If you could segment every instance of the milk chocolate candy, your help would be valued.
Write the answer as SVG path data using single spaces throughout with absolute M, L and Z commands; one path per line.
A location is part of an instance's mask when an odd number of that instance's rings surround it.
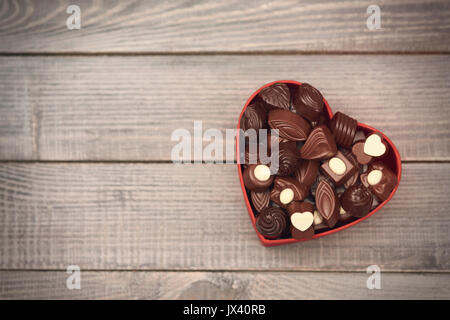
M 351 152 L 347 150 L 342 151 L 342 152 L 350 162 L 354 165 L 356 169 L 354 173 L 344 182 L 344 187 L 347 188 L 357 183 L 360 174 L 361 168 L 358 163 L 354 154 Z
M 342 147 L 347 148 L 351 147 L 353 141 L 356 134 L 357 128 L 357 121 L 341 112 L 336 112 L 333 117 L 330 124 L 330 128 L 334 136 L 335 140 L 338 145 Z
M 324 162 L 321 166 L 321 171 L 331 179 L 332 179 L 335 185 L 339 186 L 343 185 L 346 181 L 356 173 L 358 169 L 341 151 L 337 151 L 336 155 L 329 159 Z
M 312 196 L 314 196 L 315 198 L 317 188 L 320 183 L 320 182 L 324 180 L 334 188 L 335 187 L 333 182 L 329 177 L 324 175 L 320 173 L 319 174 L 316 179 L 316 180 L 313 184 L 310 189 Z
M 293 178 L 289 177 L 276 177 L 274 181 L 274 185 L 271 191 L 271 200 L 281 207 L 285 207 L 293 201 L 302 201 L 307 197 L 308 193 L 308 189 L 302 184 Z
M 297 168 L 294 173 L 294 177 L 301 183 L 305 185 L 308 189 L 312 186 L 317 177 L 318 173 L 319 165 L 319 161 L 315 160 L 310 160 L 300 159 L 297 164 Z
M 290 111 L 286 110 L 279 109 L 275 109 L 270 111 L 268 117 L 268 123 L 271 128 L 279 130 L 279 137 L 294 141 L 305 141 L 311 131 L 311 125 L 304 119 L 300 116 Z
M 271 153 L 271 158 L 278 157 L 278 167 L 276 172 L 274 171 L 271 173 L 281 176 L 288 176 L 294 172 L 297 166 L 298 158 L 298 154 L 295 145 L 288 143 L 279 143 L 279 149 L 278 153 Z M 273 167 L 276 169 L 276 166 Z
M 369 189 L 381 202 L 385 201 L 389 196 L 397 184 L 398 181 L 396 176 L 383 162 L 379 161 L 374 161 L 369 167 L 365 175 Z
M 366 215 L 370 211 L 372 204 L 373 200 L 373 196 L 366 187 L 360 184 L 349 187 L 348 190 L 347 188 L 340 198 L 342 208 L 345 212 L 354 217 L 360 218 Z
M 370 163 L 372 160 L 372 156 L 368 155 L 364 152 L 364 147 L 365 143 L 363 140 L 359 140 L 354 143 L 352 147 L 352 152 L 356 158 L 359 164 L 364 165 Z
M 286 233 L 288 223 L 286 215 L 282 209 L 273 207 L 269 207 L 262 210 L 260 214 L 256 217 L 256 221 L 255 225 L 258 232 L 268 239 L 276 239 L 282 236 Z
M 340 204 L 337 196 L 335 191 L 330 184 L 323 180 L 319 184 L 316 191 L 315 198 L 316 206 L 318 211 L 323 218 L 325 223 L 331 228 L 337 223 L 339 216 Z
M 269 166 L 262 164 L 252 164 L 244 169 L 243 176 L 243 180 L 246 188 L 252 191 L 263 191 L 269 187 L 272 183 L 274 178 L 271 174 Z
M 305 143 L 300 150 L 300 158 L 311 160 L 326 159 L 333 157 L 337 151 L 337 147 L 334 138 L 329 129 L 325 126 L 321 125 L 322 126 L 318 126 L 312 130 Z
M 294 94 L 293 101 L 293 105 L 296 110 L 298 114 L 310 121 L 317 121 L 324 108 L 323 96 L 318 90 L 309 84 L 303 82 L 298 88 Z
M 290 109 L 290 100 L 291 100 L 289 87 L 284 83 L 276 83 L 272 85 L 261 90 L 259 94 L 259 99 L 265 103 L 269 109 L 278 108 L 288 110 Z
M 256 102 L 249 105 L 245 110 L 242 116 L 240 124 L 240 128 L 245 131 L 249 129 L 255 129 L 258 134 L 258 129 L 262 129 L 267 127 L 267 112 L 264 106 L 260 102 Z
M 270 200 L 270 192 L 271 191 L 268 190 L 259 192 L 253 191 L 251 191 L 250 195 L 251 201 L 255 209 L 258 213 L 269 206 Z
M 292 202 L 287 209 L 290 217 L 291 225 L 291 236 L 297 240 L 313 238 L 312 237 L 314 234 L 314 230 L 313 225 L 314 221 L 313 212 L 313 208 L 312 204 L 305 202 Z

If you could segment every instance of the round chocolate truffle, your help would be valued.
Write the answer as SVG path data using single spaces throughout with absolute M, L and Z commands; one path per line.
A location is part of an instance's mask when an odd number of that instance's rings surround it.
M 256 217 L 256 227 L 259 233 L 260 233 L 265 237 L 269 239 L 275 239 L 280 237 L 284 235 L 286 231 L 287 221 L 287 217 L 282 209 L 273 207 L 269 207 L 262 210 L 260 214 Z
M 270 169 L 267 165 L 261 164 L 252 164 L 244 169 L 243 178 L 244 183 L 247 188 L 252 191 L 263 191 L 269 187 L 272 183 L 274 178 L 271 174 Z
M 361 184 L 357 184 L 359 185 L 354 185 L 345 190 L 340 199 L 342 208 L 350 215 L 359 218 L 365 216 L 369 212 L 372 205 L 373 200 L 373 196 L 367 188 Z

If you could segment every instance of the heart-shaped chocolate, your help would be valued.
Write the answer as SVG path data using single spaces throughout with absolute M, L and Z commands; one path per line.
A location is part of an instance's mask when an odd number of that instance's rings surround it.
M 319 160 L 298 160 L 295 171 L 288 176 L 304 184 L 305 188 L 318 188 L 326 173 L 326 165 L 317 173 L 318 162 L 331 164 L 331 172 L 338 176 L 346 174 L 351 177 L 344 184 L 346 190 L 352 186 L 357 191 L 357 184 L 367 185 L 369 179 L 371 184 L 369 189 L 381 202 L 368 213 L 361 217 L 348 215 L 348 219 L 341 219 L 342 213 L 346 213 L 340 205 L 339 199 L 343 191 L 335 192 L 336 181 L 330 184 L 324 182 L 315 197 L 309 195 L 301 205 L 313 206 L 306 201 L 320 199 L 320 204 L 316 204 L 318 210 L 301 212 L 291 210 L 298 204 L 294 198 L 291 206 L 276 208 L 278 204 L 267 204 L 269 192 L 271 192 L 272 186 L 265 190 L 248 190 L 244 183 L 244 169 L 249 167 L 241 163 L 239 157 L 237 161 L 239 178 L 245 201 L 252 223 L 263 246 L 272 246 L 293 243 L 321 237 L 346 229 L 368 218 L 383 207 L 393 196 L 397 189 L 401 178 L 401 162 L 400 155 L 395 146 L 383 133 L 365 124 L 357 123 L 356 131 L 363 133 L 366 138 L 360 141 L 353 142 L 353 149 L 350 142 L 355 136 L 354 119 L 340 113 L 332 122 L 333 114 L 327 101 L 323 98 L 324 107 L 318 118 L 323 120 L 316 122 L 306 117 L 308 110 L 318 110 L 314 99 L 299 99 L 308 92 L 310 85 L 290 80 L 282 80 L 268 83 L 256 91 L 247 101 L 238 120 L 238 130 L 245 121 L 241 121 L 245 111 L 249 105 L 264 104 L 268 113 L 272 110 L 283 110 L 272 113 L 273 126 L 284 129 L 284 125 L 273 120 L 273 115 L 292 110 L 292 118 L 287 125 L 290 131 L 285 130 L 284 135 L 294 141 L 303 140 L 302 134 L 308 130 L 301 120 L 297 120 L 298 115 L 311 123 L 313 129 L 304 143 L 305 148 L 298 147 L 298 157 Z M 278 237 L 261 233 L 261 221 L 266 221 L 260 216 L 258 229 L 256 225 L 257 217 L 268 210 L 263 208 L 275 208 L 291 217 L 285 220 L 290 225 L 291 233 L 277 231 Z M 354 165 L 362 167 L 362 162 L 369 163 L 370 171 L 360 175 L 349 174 L 339 160 L 328 156 L 335 151 L 335 142 L 338 148 L 344 148 L 343 153 Z M 346 207 L 353 202 L 359 203 L 350 191 L 342 198 Z M 239 154 L 241 138 L 236 138 L 237 155 Z M 309 172 L 317 175 L 316 182 L 312 181 Z M 314 145 L 320 146 L 320 150 L 314 150 Z M 284 170 L 276 176 L 284 176 Z M 330 137 L 330 132 L 334 136 L 334 142 Z M 335 215 L 340 219 L 335 223 Z M 391 173 L 395 178 L 388 178 Z M 351 167 L 347 161 L 346 167 Z M 258 127 L 265 126 L 258 123 Z M 271 181 L 275 175 L 270 176 Z M 291 100 L 288 105 L 289 95 Z M 299 101 L 303 102 L 298 107 Z

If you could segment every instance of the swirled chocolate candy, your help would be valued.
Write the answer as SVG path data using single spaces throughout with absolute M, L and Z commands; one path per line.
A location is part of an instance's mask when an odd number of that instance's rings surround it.
M 293 178 L 289 177 L 276 177 L 274 181 L 274 185 L 272 189 L 270 194 L 271 200 L 280 206 L 285 207 L 293 201 L 301 201 L 305 199 L 308 194 L 308 188 Z
M 323 180 L 319 184 L 316 191 L 315 197 L 316 207 L 320 214 L 323 218 L 325 223 L 331 228 L 337 223 L 339 216 L 340 204 L 337 196 L 335 191 L 330 184 Z
M 287 219 L 286 215 L 282 209 L 273 207 L 269 207 L 262 210 L 260 214 L 256 218 L 256 228 L 260 234 L 269 239 L 274 239 L 278 238 L 282 236 L 286 233 L 287 227 Z
M 247 107 L 244 112 L 241 119 L 240 126 L 244 131 L 251 129 L 255 129 L 258 134 L 258 129 L 262 129 L 267 127 L 267 112 L 264 106 L 259 102 L 254 102 Z
M 282 109 L 289 110 L 290 106 L 290 100 L 291 100 L 289 87 L 284 83 L 276 83 L 272 85 L 261 90 L 258 95 L 261 101 L 265 103 L 269 109 L 278 108 Z
M 340 198 L 341 204 L 344 211 L 351 216 L 359 218 L 365 216 L 370 211 L 372 204 L 373 200 L 373 196 L 366 187 L 361 184 L 357 184 L 346 189 Z
M 311 130 L 311 125 L 304 119 L 300 116 L 288 110 L 275 109 L 270 111 L 268 117 L 268 123 L 271 128 L 279 130 L 279 137 L 294 141 L 304 141 L 308 136 Z
M 336 155 L 329 159 L 324 162 L 321 166 L 321 171 L 331 179 L 332 179 L 336 186 L 342 186 L 351 176 L 359 170 L 341 151 L 337 151 Z
M 295 144 L 287 143 L 279 143 L 279 149 L 278 153 L 274 152 L 271 154 L 272 162 L 271 164 L 274 164 L 275 158 L 273 157 L 278 157 L 278 170 L 271 173 L 281 176 L 287 176 L 293 173 L 297 166 L 298 159 L 298 155 L 297 150 Z M 275 168 L 277 167 L 274 165 L 272 166 Z
M 350 148 L 354 140 L 357 128 L 357 121 L 341 112 L 336 112 L 333 117 L 330 124 L 330 128 L 334 136 L 336 143 L 340 146 L 346 148 Z
M 324 106 L 323 97 L 319 90 L 318 90 L 309 84 L 303 82 L 298 88 L 294 94 L 293 99 L 293 105 L 296 110 L 298 114 L 311 121 L 318 121 L 319 117 L 323 110 Z
M 268 190 L 259 192 L 253 191 L 251 191 L 250 196 L 253 205 L 256 211 L 259 212 L 268 207 L 269 207 L 270 199 L 270 192 L 271 191 Z
M 272 183 L 274 178 L 271 174 L 269 166 L 261 164 L 252 164 L 244 169 L 243 176 L 244 186 L 245 184 L 246 188 L 252 191 L 263 191 L 269 187 Z
M 291 225 L 291 233 L 292 237 L 298 240 L 305 239 L 309 239 L 313 237 L 314 233 L 314 217 L 313 215 L 314 209 L 311 203 L 305 202 L 299 202 L 295 201 L 290 204 L 287 209 L 290 217 Z
M 301 183 L 305 185 L 308 189 L 312 186 L 317 177 L 318 173 L 319 165 L 319 161 L 315 160 L 310 160 L 300 159 L 297 165 L 297 169 L 294 173 L 294 177 Z
M 321 159 L 326 159 L 330 158 L 335 155 L 337 151 L 337 147 L 334 138 L 329 129 L 325 126 L 321 125 L 322 126 L 318 126 L 312 130 L 305 143 L 300 150 L 300 157 L 304 159 L 313 160 Z
M 396 176 L 383 162 L 379 161 L 374 161 L 369 167 L 366 173 L 361 175 L 361 180 L 364 184 L 368 185 L 369 190 L 382 202 L 386 200 L 389 196 L 397 184 L 398 181 Z

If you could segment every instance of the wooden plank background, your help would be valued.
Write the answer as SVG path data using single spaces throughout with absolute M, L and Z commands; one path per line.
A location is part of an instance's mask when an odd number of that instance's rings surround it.
M 450 202 L 446 187 L 450 182 L 450 37 L 450 5 L 448 1 L 380 1 L 382 30 L 369 31 L 366 26 L 368 1 L 128 1 L 80 1 L 82 30 L 66 30 L 68 1 L 0 1 L 0 298 L 211 299 L 328 299 L 332 298 L 397 299 L 449 299 L 450 247 Z M 334 110 L 341 110 L 383 131 L 395 142 L 403 159 L 403 179 L 394 199 L 373 217 L 343 232 L 312 241 L 273 248 L 262 248 L 253 230 L 241 194 L 235 165 L 176 165 L 170 161 L 172 131 L 181 127 L 193 131 L 193 120 L 202 120 L 204 130 L 234 128 L 240 111 L 249 95 L 264 83 L 281 78 L 310 82 L 321 90 Z M 82 290 L 68 290 L 65 285 L 67 265 L 80 265 L 82 272 Z M 367 290 L 365 269 L 374 263 L 382 269 L 382 290 Z

